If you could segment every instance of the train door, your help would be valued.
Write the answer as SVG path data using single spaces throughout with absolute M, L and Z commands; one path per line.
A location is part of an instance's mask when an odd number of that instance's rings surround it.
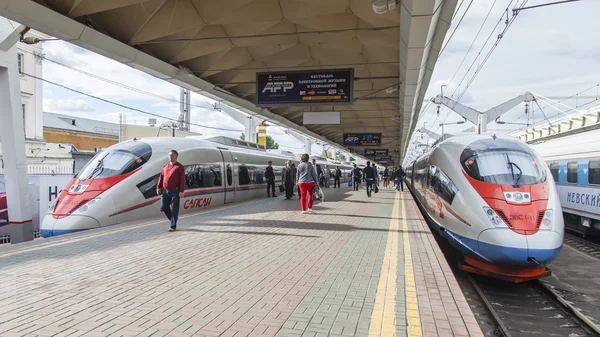
M 236 179 L 235 179 L 235 164 L 231 153 L 225 149 L 220 149 L 223 159 L 223 163 L 224 171 L 223 169 L 224 179 L 224 189 L 225 193 L 224 202 L 226 204 L 235 202 Z

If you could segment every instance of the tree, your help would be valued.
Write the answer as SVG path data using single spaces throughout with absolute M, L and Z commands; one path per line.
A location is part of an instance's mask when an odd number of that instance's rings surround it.
M 277 142 L 276 143 L 272 137 L 267 135 L 266 140 L 266 148 L 269 149 L 277 149 L 279 148 L 279 144 Z
M 277 149 L 279 148 L 279 144 L 277 142 L 276 143 L 272 137 L 267 135 L 266 140 L 266 149 Z M 245 133 L 242 133 L 240 137 L 241 140 L 245 140 Z M 258 136 L 257 134 L 256 143 L 258 143 Z

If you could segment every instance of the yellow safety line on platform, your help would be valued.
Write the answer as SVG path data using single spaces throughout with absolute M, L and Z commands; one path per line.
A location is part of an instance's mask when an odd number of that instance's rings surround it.
M 397 277 L 398 254 L 399 206 L 399 194 L 396 194 L 389 230 L 380 277 L 376 294 L 376 298 L 369 331 L 369 337 L 396 336 L 396 297 L 397 291 L 396 287 Z
M 148 226 L 169 221 L 165 219 L 166 220 L 158 220 L 138 225 L 102 232 L 94 235 L 90 235 L 70 240 L 66 239 L 55 243 L 51 243 L 26 249 L 0 254 L 0 258 L 16 255 L 23 253 L 34 251 L 57 246 L 63 245 L 68 243 L 72 243 L 89 239 L 126 231 Z M 258 202 L 265 200 L 255 200 L 253 201 L 246 202 L 239 204 L 235 204 L 228 206 L 217 208 L 212 210 L 202 211 L 190 214 L 180 217 L 178 221 L 189 217 L 225 210 Z M 169 235 L 173 235 L 171 232 L 171 234 L 167 233 Z
M 407 327 L 407 333 L 408 337 L 418 337 L 422 336 L 422 330 L 419 311 L 418 299 L 416 289 L 412 259 L 408 225 L 406 218 L 405 206 L 404 199 L 402 199 L 402 211 L 404 254 L 405 276 L 405 295 L 406 305 Z M 401 193 L 397 193 L 397 197 L 402 194 Z

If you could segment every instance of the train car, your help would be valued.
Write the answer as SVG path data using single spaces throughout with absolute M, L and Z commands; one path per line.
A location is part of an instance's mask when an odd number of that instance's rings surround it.
M 564 232 L 564 226 L 559 198 L 553 180 L 548 178 L 549 172 L 542 160 L 528 145 L 514 138 L 485 135 L 465 135 L 450 138 L 436 145 L 428 152 L 406 167 L 406 181 L 418 204 L 437 231 L 462 253 L 464 260 L 460 267 L 464 270 L 515 282 L 520 282 L 549 275 L 550 271 L 546 266 L 556 257 L 562 247 Z
M 276 180 L 276 186 L 281 185 L 281 171 L 285 162 L 289 159 L 297 162 L 298 158 L 292 158 L 259 150 L 255 144 L 224 137 L 218 137 L 208 140 L 202 140 L 186 138 L 152 138 L 128 141 L 113 145 L 97 155 L 71 180 L 48 210 L 41 223 L 41 233 L 44 238 L 72 232 L 158 216 L 160 215 L 160 197 L 156 193 L 156 186 L 161 169 L 168 161 L 167 153 L 173 148 L 179 152 L 178 162 L 185 166 L 186 176 L 186 188 L 184 197 L 180 201 L 180 215 L 203 208 L 212 208 L 227 204 L 266 197 L 266 181 L 264 175 L 268 160 L 272 161 Z
M 544 159 L 556 184 L 564 215 L 566 228 L 580 233 L 585 236 L 600 236 L 600 141 L 600 130 L 594 130 L 547 140 L 532 146 Z

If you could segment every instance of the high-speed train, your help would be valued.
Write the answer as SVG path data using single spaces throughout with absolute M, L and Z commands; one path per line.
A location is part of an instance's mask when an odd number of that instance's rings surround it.
M 265 172 L 268 161 L 272 161 L 276 180 L 276 190 L 281 184 L 281 171 L 288 159 L 298 164 L 299 159 L 289 155 L 277 154 L 258 149 L 255 144 L 225 137 L 216 137 L 211 139 L 203 140 L 188 138 L 155 138 L 127 141 L 114 145 L 99 153 L 71 180 L 58 197 L 50 206 L 41 223 L 40 232 L 44 238 L 94 228 L 159 216 L 160 212 L 160 197 L 156 193 L 156 186 L 160 172 L 168 160 L 168 153 L 172 148 L 179 152 L 178 162 L 184 165 L 186 173 L 186 188 L 184 196 L 180 201 L 180 214 L 221 206 L 227 204 L 266 197 L 266 185 Z M 328 165 L 331 170 L 338 166 L 342 172 L 342 180 L 347 181 L 351 166 L 320 160 L 316 163 L 321 166 Z
M 433 223 L 435 229 L 462 253 L 464 260 L 461 269 L 514 282 L 520 282 L 549 275 L 550 271 L 546 266 L 557 256 L 563 244 L 564 228 L 560 202 L 553 179 L 549 175 L 549 171 L 541 157 L 522 141 L 512 138 L 488 135 L 461 135 L 442 141 L 406 168 L 406 181 L 419 205 Z

